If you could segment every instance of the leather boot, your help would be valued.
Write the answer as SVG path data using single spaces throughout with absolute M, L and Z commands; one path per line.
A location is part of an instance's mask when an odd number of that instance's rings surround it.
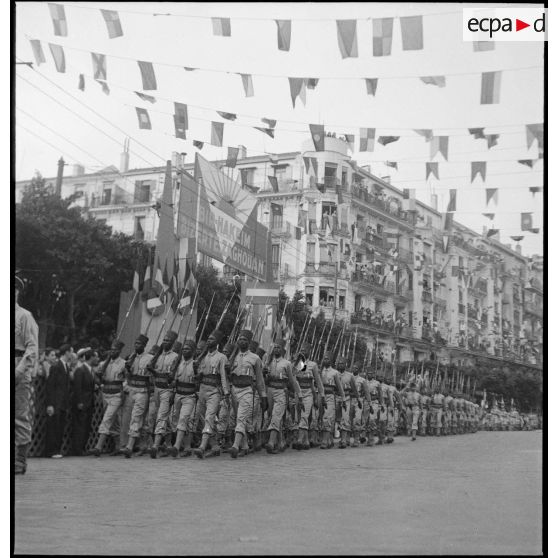
M 27 466 L 26 459 L 29 446 L 29 443 L 16 446 L 15 458 L 14 467 L 14 474 L 25 474 Z

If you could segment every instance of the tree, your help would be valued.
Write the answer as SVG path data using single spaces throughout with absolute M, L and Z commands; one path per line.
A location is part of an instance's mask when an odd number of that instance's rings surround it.
M 109 343 L 111 332 L 105 331 L 107 323 L 116 323 L 120 291 L 130 289 L 138 258 L 147 261 L 148 246 L 126 235 L 112 232 L 111 227 L 84 214 L 81 208 L 73 206 L 75 196 L 63 200 L 51 191 L 41 176 L 37 175 L 23 194 L 21 203 L 16 205 L 16 264 L 28 281 L 29 287 L 22 302 L 38 319 L 41 345 L 56 345 L 64 341 L 74 343 L 90 334 L 93 322 L 95 331 L 103 336 L 101 342 L 105 345 Z M 104 322 L 105 328 L 98 328 Z

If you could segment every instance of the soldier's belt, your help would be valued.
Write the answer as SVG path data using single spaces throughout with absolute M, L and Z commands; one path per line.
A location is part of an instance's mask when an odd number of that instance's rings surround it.
M 252 377 L 248 375 L 241 375 L 231 374 L 231 382 L 233 386 L 239 388 L 248 387 L 252 387 L 253 383 Z
M 324 390 L 325 394 L 335 394 L 336 390 L 335 386 L 331 386 L 328 385 L 324 386 Z
M 313 386 L 313 378 L 305 377 L 300 377 L 302 378 L 297 378 L 297 380 L 301 389 L 311 389 Z
M 272 388 L 273 389 L 283 389 L 287 387 L 287 383 L 286 379 L 278 379 L 268 378 L 268 382 L 267 383 L 268 387 Z
M 197 389 L 197 385 L 195 383 L 185 382 L 179 382 L 181 381 L 177 382 L 177 386 L 176 393 L 179 395 L 190 395 L 196 393 Z
M 376 394 L 371 394 L 371 400 L 374 401 L 379 401 L 379 396 Z
M 219 375 L 215 374 L 206 374 L 208 375 L 203 375 L 201 382 L 202 384 L 215 387 L 219 387 L 221 384 L 221 379 Z
M 156 372 L 153 374 L 154 378 L 165 379 L 169 378 L 167 377 L 169 376 L 165 373 Z
M 431 408 L 434 409 L 441 409 L 442 407 L 442 405 L 440 404 L 431 404 Z
M 133 375 L 129 378 L 128 383 L 129 387 L 144 388 L 150 387 L 149 386 L 150 377 L 148 376 Z
M 106 381 L 103 383 L 102 392 L 109 395 L 114 394 L 120 393 L 121 389 L 122 391 L 123 381 L 121 380 L 115 380 L 113 381 Z

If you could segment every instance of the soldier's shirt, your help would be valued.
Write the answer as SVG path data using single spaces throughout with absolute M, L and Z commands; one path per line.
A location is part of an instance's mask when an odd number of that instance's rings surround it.
M 227 363 L 227 359 L 225 355 L 217 350 L 216 350 L 211 353 L 208 353 L 204 358 L 200 366 L 200 372 L 204 375 L 219 375 L 221 380 L 221 385 L 225 395 L 229 393 L 229 385 L 226 373 L 225 366 Z
M 231 374 L 238 375 L 247 375 L 256 380 L 257 389 L 258 393 L 262 394 L 265 393 L 265 385 L 261 384 L 263 380 L 262 373 L 263 365 L 259 356 L 248 350 L 244 353 L 237 353 L 231 370 Z
M 396 404 L 399 393 L 396 387 L 392 385 L 388 385 L 388 392 L 391 398 L 392 406 Z
M 360 398 L 364 398 L 364 387 L 363 387 L 366 382 L 364 378 L 360 376 L 356 376 L 355 379 L 356 386 L 357 388 L 357 392 Z
M 419 404 L 421 395 L 417 392 L 407 391 L 409 392 L 406 392 L 407 405 L 410 406 L 416 406 Z
M 161 353 L 156 363 L 155 370 L 157 374 L 161 374 L 170 375 L 172 367 L 178 357 L 177 353 L 173 351 L 170 351 Z
M 321 374 L 324 387 L 327 386 L 336 386 L 336 377 L 340 377 L 340 372 L 335 369 L 331 367 L 324 367 Z
M 447 409 L 452 410 L 453 410 L 453 397 L 451 396 L 447 396 L 444 398 L 444 402 Z
M 420 401 L 424 409 L 430 405 L 431 398 L 429 396 L 425 395 L 421 395 Z
M 390 407 L 393 406 L 393 401 L 391 397 L 391 393 L 389 392 L 388 385 L 383 382 L 379 384 L 380 391 L 382 395 L 384 404 L 385 405 Z
M 38 326 L 31 313 L 27 310 L 23 308 L 17 302 L 15 305 L 15 315 L 14 324 L 15 328 L 14 341 L 14 349 L 25 352 L 21 360 L 26 359 L 28 365 L 34 365 L 38 358 Z
M 306 365 L 304 370 L 299 370 L 295 365 L 294 370 L 295 376 L 298 378 L 314 378 L 314 370 L 318 370 L 318 364 L 313 361 L 306 361 Z
M 368 380 L 368 385 L 371 397 L 373 400 L 379 398 L 380 383 L 375 379 L 371 379 L 373 380 Z
M 123 381 L 125 377 L 125 360 L 118 356 L 115 360 L 110 360 L 108 365 L 102 377 L 102 381 L 108 382 L 117 381 Z M 99 370 L 102 370 L 104 366 L 104 362 L 99 365 Z
M 144 352 L 141 354 L 136 356 L 131 367 L 131 371 L 130 372 L 131 376 L 151 376 L 151 372 L 149 371 L 148 367 L 153 357 L 153 355 Z M 148 391 L 149 385 L 147 384 L 141 388 L 136 386 L 130 386 L 130 382 L 134 380 L 131 377 L 128 381 L 128 387 L 134 387 L 134 389 L 139 389 L 143 391 Z
M 269 365 L 269 378 L 284 380 L 282 379 L 288 379 L 288 371 L 292 369 L 290 362 L 281 356 L 279 359 L 275 358 L 272 359 Z
M 346 370 L 342 373 L 340 373 L 340 377 L 341 383 L 343 387 L 345 395 L 345 399 L 350 398 L 352 395 L 351 383 L 353 378 L 353 374 Z
M 441 394 L 434 394 L 432 401 L 433 405 L 434 405 L 438 407 L 442 407 L 444 404 L 444 396 Z
M 182 360 L 179 365 L 177 370 L 176 379 L 177 381 L 185 383 L 193 383 L 195 378 L 193 363 L 193 359 L 190 359 L 187 361 Z

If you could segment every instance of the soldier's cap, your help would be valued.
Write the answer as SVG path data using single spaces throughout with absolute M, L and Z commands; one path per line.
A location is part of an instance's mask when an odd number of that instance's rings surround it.
M 25 285 L 23 281 L 18 275 L 14 276 L 14 284 L 16 289 L 20 291 L 23 291 L 25 287 Z
M 175 341 L 174 345 L 173 343 L 172 351 L 178 353 L 180 353 L 182 349 L 182 343 L 178 341 Z
M 260 359 L 264 359 L 263 358 L 266 352 L 262 347 L 259 347 L 256 351 L 256 353 Z
M 188 339 L 183 342 L 182 349 L 183 350 L 188 347 L 193 351 L 191 352 L 195 351 L 196 347 L 196 343 L 194 339 Z
M 125 343 L 120 340 L 115 340 L 114 342 L 113 340 L 112 347 L 110 347 L 114 350 L 122 350 L 122 349 L 125 345 Z
M 218 344 L 221 342 L 224 336 L 224 333 L 221 331 L 217 329 L 216 329 L 209 335 L 214 337 Z
M 165 336 L 165 337 L 171 341 L 173 343 L 175 342 L 178 337 L 178 333 L 172 330 L 168 330 Z
M 138 341 L 145 345 L 147 344 L 149 340 L 147 336 L 142 334 L 141 334 L 137 337 L 136 341 Z
M 259 347 L 259 343 L 257 341 L 253 340 L 249 342 L 249 350 L 254 353 L 256 352 Z
M 159 345 L 155 344 L 150 348 L 149 353 L 154 355 L 159 351 L 160 347 Z
M 251 330 L 247 329 L 244 329 L 240 331 L 238 336 L 239 340 L 242 336 L 243 337 L 249 341 L 251 341 L 253 337 L 253 334 Z
M 285 348 L 286 344 L 286 340 L 284 339 L 277 339 L 274 341 L 274 345 L 278 345 L 279 346 L 283 349 Z
M 89 347 L 85 347 L 80 349 L 79 349 L 76 354 L 77 354 L 78 358 L 82 357 L 82 356 L 93 348 Z
M 345 357 L 341 356 L 339 356 L 337 360 L 337 361 L 338 366 L 340 364 L 346 365 L 347 364 L 347 360 Z M 331 354 L 328 350 L 326 353 L 327 354 Z

